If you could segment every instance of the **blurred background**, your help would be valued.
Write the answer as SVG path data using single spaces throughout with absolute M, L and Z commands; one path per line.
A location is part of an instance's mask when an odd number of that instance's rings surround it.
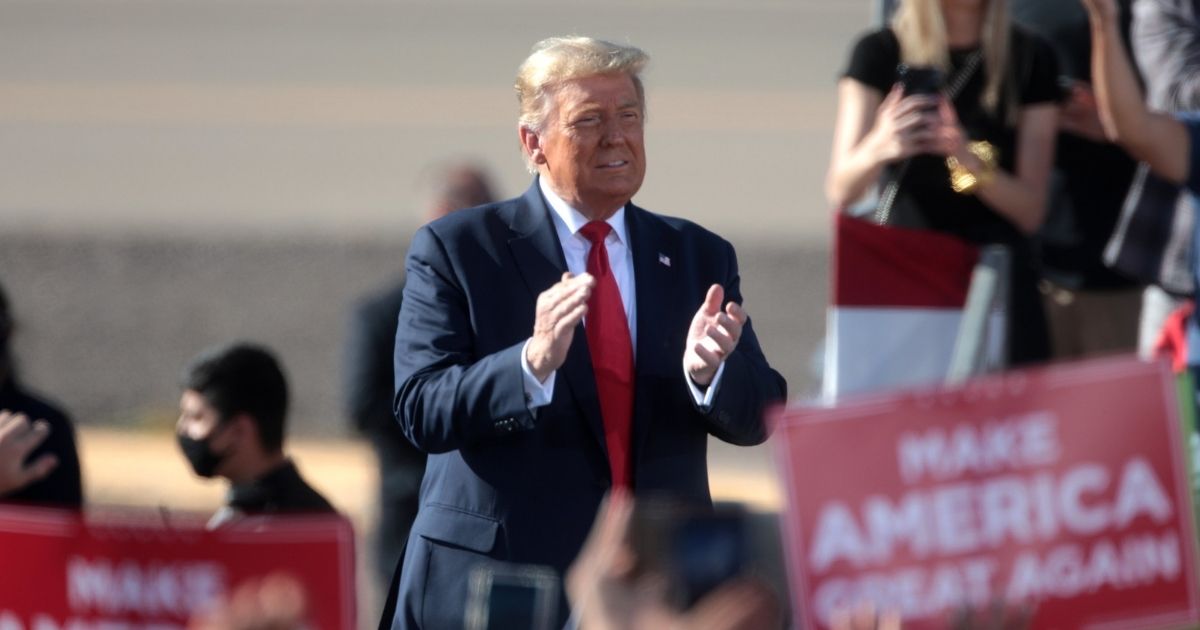
M 15 348 L 24 382 L 62 404 L 78 422 L 87 501 L 212 510 L 220 501 L 221 485 L 194 480 L 171 440 L 181 366 L 201 348 L 240 337 L 273 346 L 285 365 L 293 392 L 290 445 L 306 477 L 364 531 L 370 528 L 375 467 L 370 450 L 358 441 L 339 404 L 342 348 L 353 301 L 401 276 L 406 244 L 423 217 L 418 183 L 431 164 L 465 157 L 490 170 L 497 196 L 517 196 L 530 184 L 518 151 L 513 76 L 534 42 L 548 36 L 575 33 L 632 43 L 648 51 L 647 182 L 635 201 L 652 211 L 691 218 L 731 240 L 740 254 L 745 301 L 771 363 L 787 377 L 793 397 L 814 393 L 827 290 L 828 218 L 822 188 L 832 131 L 836 81 L 854 36 L 868 27 L 872 4 L 865 0 L 613 0 L 604 3 L 539 0 L 5 0 L 0 6 L 0 282 L 6 286 L 17 318 Z M 713 449 L 713 493 L 776 507 L 767 449 Z

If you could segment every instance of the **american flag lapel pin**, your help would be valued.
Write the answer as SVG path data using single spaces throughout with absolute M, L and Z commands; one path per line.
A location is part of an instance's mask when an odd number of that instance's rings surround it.
M 658 253 L 658 259 L 659 263 L 667 267 L 671 267 L 671 261 L 669 257 L 662 253 Z

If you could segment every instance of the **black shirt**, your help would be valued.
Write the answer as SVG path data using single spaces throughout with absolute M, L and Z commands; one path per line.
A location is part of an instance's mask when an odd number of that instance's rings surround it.
M 0 502 L 29 504 L 76 509 L 81 508 L 83 502 L 80 464 L 77 452 L 73 426 L 67 415 L 52 404 L 26 391 L 14 379 L 10 378 L 0 383 L 0 409 L 25 414 L 31 421 L 44 420 L 50 425 L 50 432 L 46 440 L 31 453 L 26 461 L 31 462 L 46 454 L 51 454 L 58 458 L 58 465 L 46 477 L 23 488 L 0 497 Z
M 227 507 L 232 509 L 243 515 L 270 515 L 290 513 L 305 514 L 337 513 L 328 501 L 306 483 L 291 460 L 286 460 L 283 464 L 255 481 L 231 486 L 227 494 Z
M 1005 82 L 997 111 L 993 113 L 984 108 L 980 99 L 986 84 L 983 63 L 974 73 L 954 100 L 956 113 L 970 140 L 986 140 L 998 148 L 1000 167 L 1011 173 L 1015 171 L 1016 128 L 1008 124 L 1008 99 L 1002 95 L 1012 89 L 1018 106 L 1056 102 L 1058 98 L 1057 65 L 1053 51 L 1046 42 L 1022 30 L 1014 28 L 1011 35 L 1009 79 Z M 897 216 L 897 224 L 942 231 L 976 243 L 1024 244 L 1027 240 L 1010 221 L 989 208 L 975 196 L 955 193 L 950 186 L 944 157 L 924 155 L 914 157 L 901 184 L 899 195 L 906 197 L 911 203 L 896 206 L 916 208 L 921 216 Z M 856 42 L 845 75 L 886 94 L 897 81 L 897 67 L 901 59 L 899 43 L 892 29 L 883 29 L 866 35 Z M 953 49 L 950 54 L 951 70 L 946 74 L 949 82 L 975 49 Z M 892 164 L 884 176 L 889 178 L 898 165 Z
M 1043 276 L 1060 286 L 1072 289 L 1100 290 L 1134 287 L 1135 283 L 1107 267 L 1103 260 L 1103 252 L 1112 234 L 1135 171 L 1136 162 L 1118 146 L 1110 143 L 1099 143 L 1064 132 L 1059 134 L 1055 158 L 1055 167 L 1050 183 L 1046 221 L 1038 235 L 1038 250 Z M 1058 56 L 1063 77 L 1070 80 L 1090 81 L 1090 25 L 1086 11 L 1081 3 L 1040 0 L 1013 0 L 1009 5 L 1015 21 L 1051 42 Z M 1130 0 L 1119 0 L 1121 33 L 1129 50 Z

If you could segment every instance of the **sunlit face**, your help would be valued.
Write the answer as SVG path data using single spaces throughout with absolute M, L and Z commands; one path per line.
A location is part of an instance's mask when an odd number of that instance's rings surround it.
M 188 389 L 182 393 L 180 401 L 180 414 L 176 428 L 177 433 L 199 440 L 207 439 L 220 423 L 220 416 L 217 410 L 210 405 L 201 393 Z
M 629 201 L 641 186 L 645 172 L 643 105 L 640 101 L 632 78 L 625 74 L 606 74 L 586 77 L 565 82 L 552 91 L 550 111 L 542 132 L 521 129 L 522 143 L 550 187 L 565 201 L 590 219 L 604 220 Z

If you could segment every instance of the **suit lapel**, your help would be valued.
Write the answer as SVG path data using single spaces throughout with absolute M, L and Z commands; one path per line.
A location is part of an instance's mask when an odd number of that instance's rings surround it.
M 567 269 L 566 263 L 554 224 L 536 179 L 517 204 L 509 225 L 516 235 L 509 240 L 509 248 L 534 302 L 540 293 L 556 283 Z M 580 412 L 607 460 L 607 450 L 595 379 L 583 325 L 576 328 L 566 360 L 558 371 L 558 377 L 564 380 L 579 408 Z
M 567 269 L 560 243 L 535 179 L 535 184 L 518 200 L 509 224 L 515 235 L 508 242 L 520 272 L 531 295 L 535 300 L 540 293 L 555 283 Z
M 672 265 L 678 261 L 679 234 L 649 212 L 629 204 L 626 210 L 626 221 L 629 232 L 636 286 L 637 324 L 636 370 L 633 439 L 634 477 L 645 440 L 654 421 L 650 404 L 654 387 L 661 387 L 662 380 L 654 378 L 671 375 L 682 370 L 682 356 L 672 356 L 670 341 L 675 331 L 663 331 L 663 327 L 675 318 L 669 317 L 671 306 L 677 303 L 676 299 L 678 284 L 677 270 Z

